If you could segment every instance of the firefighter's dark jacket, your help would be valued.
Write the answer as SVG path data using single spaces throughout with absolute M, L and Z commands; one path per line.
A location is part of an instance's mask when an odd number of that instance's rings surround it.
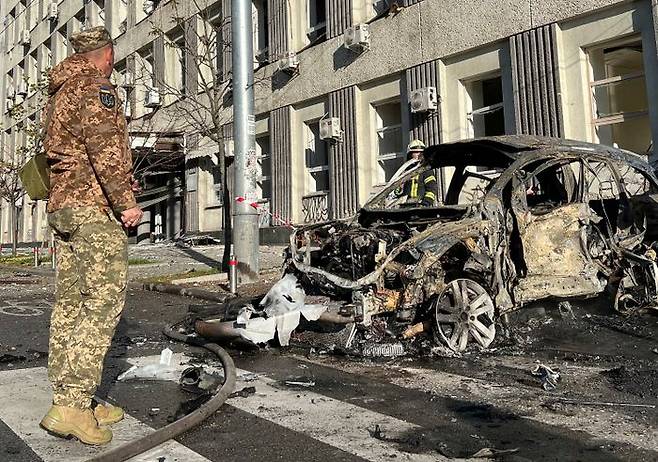
M 422 173 L 415 175 L 404 184 L 404 194 L 406 194 L 409 202 L 417 202 L 424 206 L 431 206 L 436 205 L 438 192 L 437 182 L 434 170 L 429 170 Z

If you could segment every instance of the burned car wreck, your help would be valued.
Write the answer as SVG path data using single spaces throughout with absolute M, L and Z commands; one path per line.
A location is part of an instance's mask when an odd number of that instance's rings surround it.
M 615 148 L 567 140 L 526 136 L 504 136 L 478 139 L 428 147 L 424 162 L 396 176 L 353 217 L 303 227 L 292 234 L 284 271 L 295 276 L 309 300 L 326 307 L 319 321 L 354 326 L 350 341 L 361 332 L 374 341 L 391 344 L 425 333 L 438 343 L 458 353 L 472 344 L 487 349 L 496 336 L 496 324 L 510 312 L 538 300 L 590 297 L 609 292 L 611 310 L 627 311 L 656 307 L 658 290 L 654 220 L 658 211 L 658 179 L 643 157 Z M 407 202 L 400 194 L 402 184 L 426 169 L 440 170 L 444 185 L 442 205 L 424 208 Z

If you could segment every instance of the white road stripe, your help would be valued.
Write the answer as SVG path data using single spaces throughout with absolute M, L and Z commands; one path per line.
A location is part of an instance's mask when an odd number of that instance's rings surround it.
M 322 395 L 306 389 L 290 388 L 262 375 L 253 380 L 254 374 L 240 369 L 237 390 L 249 386 L 256 387 L 256 393 L 246 398 L 232 398 L 227 403 L 243 411 L 367 460 L 378 461 L 391 459 L 415 462 L 432 462 L 449 460 L 436 453 L 424 454 L 409 453 L 399 450 L 395 441 L 400 441 L 404 436 L 423 430 L 418 425 Z M 83 461 L 102 451 L 76 442 L 52 437 L 38 427 L 38 423 L 50 405 L 51 392 L 45 367 L 0 372 L 0 418 L 45 462 L 65 461 L 70 462 Z M 145 454 L 130 460 L 134 462 L 152 462 L 165 455 L 167 462 L 207 462 L 208 460 L 177 442 L 169 442 Z M 112 427 L 115 436 L 111 448 L 135 439 L 152 431 L 150 427 L 127 415 L 126 421 Z M 159 356 L 137 358 L 127 358 L 130 363 L 140 365 L 158 362 Z M 191 358 L 175 353 L 172 364 L 183 370 Z M 378 424 L 386 441 L 372 437 L 370 433 Z M 251 376 L 252 380 L 246 381 L 241 377 Z
M 240 390 L 242 386 L 255 386 L 257 394 L 244 398 L 234 398 L 228 401 L 230 405 L 281 426 L 306 435 L 327 444 L 370 461 L 397 460 L 420 462 L 433 462 L 451 460 L 441 456 L 437 453 L 427 454 L 417 454 L 400 451 L 395 443 L 380 440 L 371 436 L 369 430 L 374 430 L 376 425 L 380 426 L 383 436 L 390 441 L 404 441 L 404 436 L 424 430 L 417 425 L 319 394 L 305 390 L 280 388 L 274 380 L 260 376 L 257 380 L 246 383 L 239 381 L 237 389 Z
M 114 448 L 152 432 L 152 428 L 128 415 L 124 421 L 112 426 L 114 437 L 110 445 L 103 449 L 86 446 L 76 441 L 66 440 L 49 435 L 39 427 L 39 422 L 50 406 L 52 397 L 50 385 L 47 379 L 47 370 L 42 367 L 25 369 L 0 372 L 0 419 L 30 447 L 44 462 L 75 462 L 84 461 L 105 450 Z M 152 462 L 165 455 L 167 462 L 210 462 L 205 458 L 181 444 L 174 441 L 170 441 L 130 460 L 133 462 Z
M 274 380 L 261 375 L 257 376 L 256 380 L 244 381 L 242 377 L 254 374 L 244 370 L 238 370 L 238 380 L 236 390 L 251 386 L 256 388 L 255 394 L 245 398 L 232 398 L 226 402 L 232 406 L 255 416 L 267 420 L 285 428 L 301 433 L 331 446 L 371 461 L 391 460 L 421 462 L 435 462 L 449 460 L 437 453 L 425 454 L 407 453 L 398 449 L 395 441 L 403 440 L 404 436 L 422 430 L 420 426 L 316 393 L 310 390 L 281 386 Z M 127 358 L 131 364 L 140 365 L 158 363 L 159 356 L 137 358 Z M 178 354 L 173 354 L 172 364 L 182 369 L 188 366 L 191 358 Z M 377 424 L 381 428 L 383 436 L 390 442 L 371 437 L 369 430 L 374 430 Z M 212 367 L 206 366 L 206 370 L 213 371 Z

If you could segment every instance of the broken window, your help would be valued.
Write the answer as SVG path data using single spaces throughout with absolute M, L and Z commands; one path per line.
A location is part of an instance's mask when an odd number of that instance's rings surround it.
M 404 162 L 405 156 L 402 139 L 401 102 L 391 102 L 374 106 L 373 105 L 376 123 L 377 151 L 378 171 L 376 180 L 378 184 L 385 184 L 394 174 Z
M 477 138 L 485 136 L 492 136 L 503 135 L 505 131 L 502 80 L 500 76 L 468 82 L 465 84 L 467 101 L 467 111 L 468 124 L 470 127 L 471 136 Z
M 329 190 L 329 177 L 328 156 L 325 142 L 319 137 L 319 121 L 305 123 L 305 164 L 307 173 L 306 192 L 317 192 Z
M 643 59 L 643 48 L 640 40 L 630 42 L 606 46 L 590 50 L 588 54 L 591 67 L 591 76 L 590 86 L 592 99 L 593 123 L 596 138 L 600 143 L 625 149 L 644 154 L 650 149 L 651 136 Z
M 582 180 L 580 173 L 580 164 L 577 162 L 565 161 L 563 162 L 555 163 L 547 168 L 543 168 L 525 182 L 524 187 L 524 202 L 530 212 L 534 215 L 542 215 L 550 212 L 555 209 L 574 202 L 580 198 L 578 186 Z
M 453 175 L 453 181 L 462 181 L 457 202 L 458 205 L 464 205 L 475 204 L 479 202 L 489 190 L 492 185 L 502 172 L 500 169 L 492 169 L 486 166 L 466 166 L 460 175 Z

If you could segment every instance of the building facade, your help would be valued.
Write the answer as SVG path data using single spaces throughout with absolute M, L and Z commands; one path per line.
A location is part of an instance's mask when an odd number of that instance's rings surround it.
M 282 222 L 303 223 L 349 216 L 386 182 L 404 161 L 406 144 L 417 137 L 430 144 L 488 135 L 523 133 L 563 137 L 618 146 L 655 158 L 652 142 L 658 135 L 658 0 L 584 0 L 579 2 L 502 0 L 461 1 L 453 0 L 253 0 L 256 134 L 259 184 L 252 196 L 281 220 L 263 212 L 261 227 L 281 226 Z M 100 0 L 2 0 L 0 12 L 5 19 L 0 38 L 4 57 L 0 60 L 3 156 L 11 155 L 24 140 L 23 121 L 8 116 L 13 103 L 35 97 L 24 86 L 71 52 L 67 36 L 83 27 L 104 24 L 116 39 L 116 82 L 123 88 L 136 162 L 152 164 L 140 202 L 148 212 L 136 238 L 175 237 L 183 233 L 216 231 L 222 228 L 223 196 L 218 165 L 219 152 L 232 156 L 230 109 L 230 1 L 200 1 L 204 14 L 198 15 L 192 1 Z M 205 30 L 213 30 L 217 62 L 210 81 L 227 89 L 222 99 L 220 141 L 172 120 L 172 114 L 184 115 L 186 101 L 202 97 L 209 78 L 194 62 Z M 21 241 L 40 241 L 46 236 L 44 206 L 22 199 L 19 228 Z M 12 236 L 7 201 L 0 208 L 0 241 L 7 244 Z M 170 19 L 183 15 L 185 28 Z M 334 122 L 334 131 L 327 132 L 327 121 Z M 35 120 L 36 114 L 26 114 L 25 121 Z M 164 87 L 179 91 L 165 94 Z

